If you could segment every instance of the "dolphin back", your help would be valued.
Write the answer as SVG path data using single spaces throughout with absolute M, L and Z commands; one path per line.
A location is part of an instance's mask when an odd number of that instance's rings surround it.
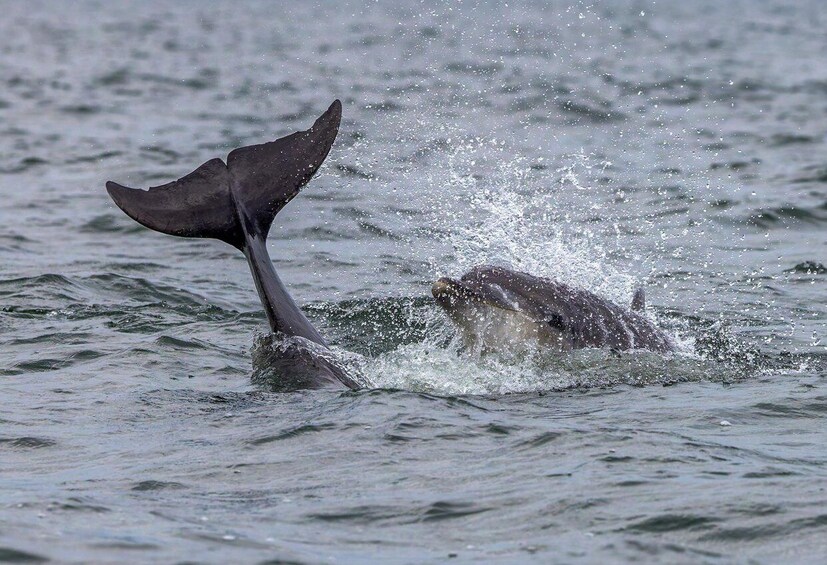
M 113 201 L 128 215 L 146 227 L 169 235 L 220 239 L 244 251 L 247 235 L 253 235 L 265 240 L 275 216 L 301 189 L 314 175 L 328 154 L 336 137 L 341 118 L 341 104 L 337 99 L 311 128 L 267 143 L 237 148 L 229 154 L 226 164 L 218 158 L 208 161 L 189 174 L 173 182 L 146 190 L 131 188 L 109 181 L 106 188 Z

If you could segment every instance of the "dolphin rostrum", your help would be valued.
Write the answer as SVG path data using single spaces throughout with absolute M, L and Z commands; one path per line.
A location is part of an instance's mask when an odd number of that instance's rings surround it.
M 644 291 L 639 288 L 634 297 L 630 310 L 621 307 L 588 291 L 574 288 L 565 284 L 496 266 L 478 266 L 462 276 L 460 280 L 442 277 L 433 284 L 432 295 L 459 327 L 465 345 L 473 351 L 483 353 L 532 344 L 561 351 L 568 351 L 573 349 L 606 347 L 614 350 L 643 349 L 661 353 L 673 352 L 676 348 L 667 335 L 641 314 L 645 307 Z
M 207 161 L 191 173 L 174 182 L 144 190 L 129 188 L 110 181 L 106 185 L 109 195 L 126 214 L 144 226 L 163 233 L 179 236 L 213 238 L 226 242 L 241 251 L 246 257 L 260 298 L 273 333 L 311 342 L 310 347 L 293 346 L 282 349 L 277 365 L 285 388 L 359 388 L 345 371 L 319 352 L 327 349 L 326 342 L 293 301 L 276 273 L 266 247 L 266 239 L 275 216 L 313 176 L 328 154 L 336 137 L 341 119 L 341 104 L 337 99 L 309 130 L 297 132 L 271 142 L 238 148 L 229 153 L 226 163 L 218 158 Z

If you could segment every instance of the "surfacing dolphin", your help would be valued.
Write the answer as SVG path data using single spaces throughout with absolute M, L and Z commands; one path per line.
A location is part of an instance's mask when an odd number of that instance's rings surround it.
M 667 335 L 639 313 L 646 307 L 642 288 L 637 291 L 631 305 L 631 310 L 623 308 L 593 293 L 551 280 L 495 266 L 477 266 L 459 279 L 441 278 L 433 284 L 432 294 L 460 329 L 465 346 L 481 353 L 531 345 L 565 351 L 581 348 L 610 348 L 615 350 L 642 349 L 663 353 L 674 351 L 675 347 Z
M 176 181 L 146 190 L 129 188 L 110 181 L 106 185 L 109 195 L 125 213 L 144 226 L 163 233 L 186 237 L 216 238 L 231 245 L 245 254 L 271 328 L 274 333 L 310 341 L 310 347 L 303 347 L 300 343 L 280 349 L 275 365 L 283 380 L 278 385 L 284 389 L 359 388 L 346 372 L 323 354 L 327 347 L 325 340 L 302 313 L 290 296 L 276 273 L 266 247 L 266 239 L 275 216 L 313 176 L 328 154 L 337 134 L 341 117 L 341 104 L 337 99 L 311 128 L 267 143 L 238 148 L 229 153 L 226 163 L 218 158 L 208 161 L 189 174 Z

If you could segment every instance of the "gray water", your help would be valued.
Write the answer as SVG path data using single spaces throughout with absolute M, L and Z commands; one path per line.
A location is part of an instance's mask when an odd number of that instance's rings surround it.
M 583 2 L 430 3 L 106 2 L 1 2 L 0 35 L 0 560 L 23 562 L 477 562 L 819 562 L 827 558 L 827 341 L 827 233 L 827 14 L 820 1 L 629 1 L 592 6 Z M 266 324 L 243 256 L 221 242 L 172 238 L 141 228 L 115 208 L 103 190 L 106 179 L 137 187 L 163 184 L 240 145 L 259 143 L 307 127 L 337 97 L 345 115 L 336 145 L 317 176 L 277 218 L 268 243 L 275 265 L 297 301 L 367 387 L 359 392 L 274 393 Z M 429 298 L 430 281 L 487 262 L 564 280 L 626 304 L 637 286 L 646 286 L 649 315 L 681 345 L 674 356 L 587 351 L 560 358 L 543 353 L 476 358 L 461 351 L 448 321 Z

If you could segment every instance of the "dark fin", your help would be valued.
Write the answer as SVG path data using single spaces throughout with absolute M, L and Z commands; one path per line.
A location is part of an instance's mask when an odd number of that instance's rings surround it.
M 269 143 L 238 148 L 229 154 L 226 165 L 218 158 L 210 160 L 191 173 L 176 181 L 146 190 L 129 188 L 110 181 L 106 183 L 107 190 L 114 201 L 125 213 L 143 225 L 159 232 L 178 236 L 216 238 L 241 249 L 245 247 L 245 231 L 265 239 L 275 216 L 313 176 L 328 154 L 337 134 L 341 116 L 341 104 L 337 99 L 309 130 L 298 132 Z M 238 222 L 241 217 L 246 219 L 243 226 Z
M 144 226 L 163 233 L 179 236 L 216 238 L 240 248 L 244 240 L 238 224 L 237 216 L 230 189 L 230 173 L 222 160 L 217 158 L 205 163 L 191 173 L 174 182 L 144 190 L 131 188 L 110 181 L 106 183 L 107 191 L 116 204 L 129 216 Z
M 643 288 L 638 288 L 633 297 L 631 305 L 631 311 L 641 312 L 645 310 L 645 294 Z
M 251 221 L 257 233 L 265 238 L 276 215 L 300 190 L 313 176 L 327 156 L 337 135 L 340 122 L 342 108 L 339 100 L 335 100 L 324 114 L 318 118 L 311 128 L 264 144 L 248 146 L 236 149 L 228 155 L 227 165 L 234 181 L 233 189 L 236 200 Z
M 109 181 L 106 186 L 115 203 L 133 219 L 154 230 L 177 236 L 218 238 L 240 249 L 246 256 L 263 306 L 273 332 L 302 338 L 326 348 L 325 341 L 293 301 L 277 274 L 267 251 L 266 237 L 275 216 L 313 176 L 328 154 L 337 134 L 341 116 L 341 104 L 337 99 L 311 128 L 268 143 L 236 149 L 229 154 L 226 165 L 221 159 L 213 159 L 177 181 L 147 190 L 132 189 Z M 320 357 L 317 361 L 312 351 L 306 354 L 284 354 L 284 365 L 290 368 L 293 386 L 312 388 L 335 386 L 357 388 L 357 383 L 348 377 L 344 370 Z

